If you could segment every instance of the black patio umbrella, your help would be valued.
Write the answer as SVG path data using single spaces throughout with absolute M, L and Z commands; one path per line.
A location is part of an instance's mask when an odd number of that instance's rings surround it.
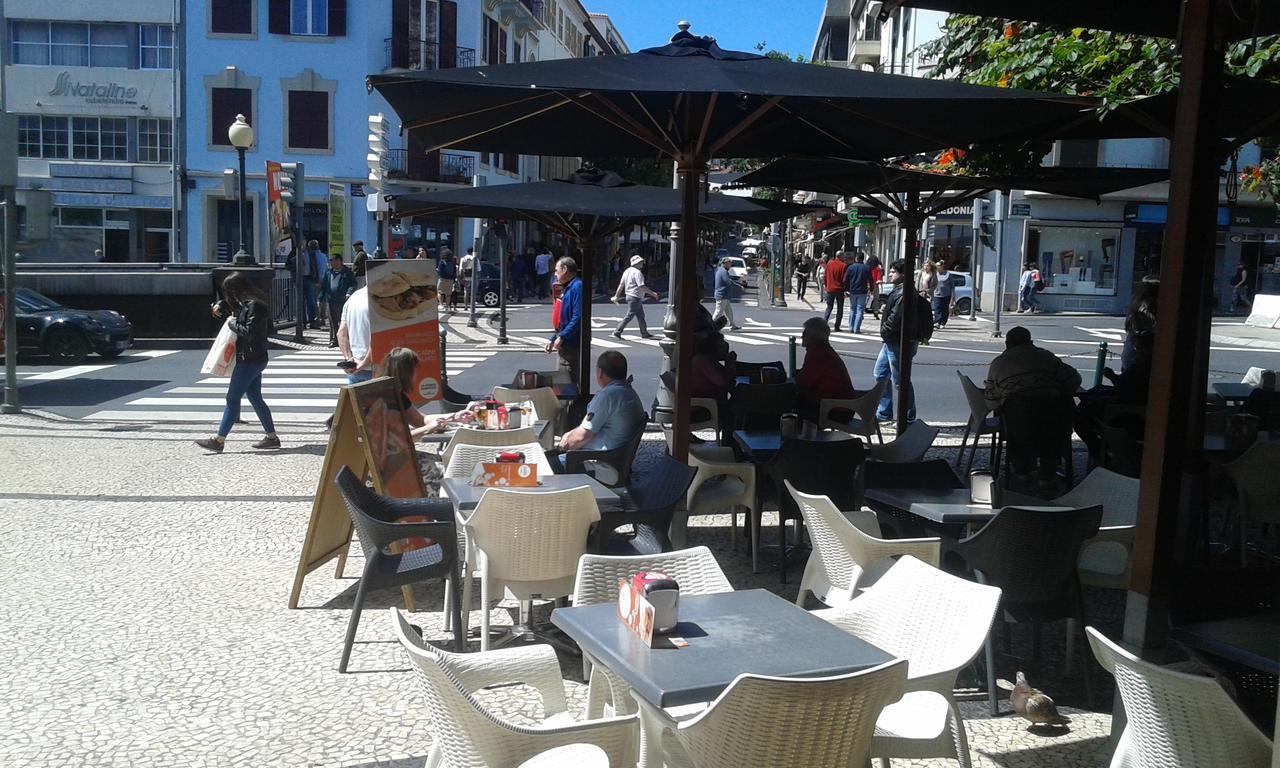
M 404 217 L 420 215 L 523 219 L 538 222 L 576 242 L 583 256 L 581 277 L 585 286 L 591 286 L 593 269 L 592 246 L 607 236 L 642 223 L 679 220 L 682 209 L 681 192 L 676 189 L 633 184 L 612 172 L 583 168 L 566 179 L 548 181 L 450 189 L 428 193 L 396 196 L 390 201 L 394 215 Z M 703 220 L 740 221 L 760 225 L 813 213 L 819 207 L 712 193 L 699 202 Z M 579 351 L 579 392 L 589 393 L 593 367 L 591 353 L 591 301 L 583 302 L 582 341 Z M 501 291 L 500 340 L 505 337 L 505 291 Z M 505 259 L 500 262 L 505 274 Z
M 683 191 L 677 317 L 668 317 L 667 334 L 677 339 L 674 454 L 681 459 L 687 454 L 692 337 L 675 329 L 690 328 L 697 299 L 694 271 L 699 188 L 711 157 L 774 157 L 791 154 L 823 154 L 873 159 L 982 141 L 1003 141 L 1041 135 L 1046 127 L 1073 121 L 1097 102 L 1082 98 L 977 86 L 772 60 L 755 54 L 722 50 L 711 38 L 690 35 L 684 22 L 669 45 L 626 55 L 369 76 L 367 83 L 387 100 L 410 132 L 429 150 L 442 147 L 548 155 L 669 156 L 676 160 Z
M 1082 27 L 1157 37 L 1174 38 L 1178 36 L 1184 2 L 1180 0 L 1077 0 L 1068 3 L 1057 0 L 886 0 L 881 10 L 880 19 L 885 20 L 901 7 L 911 7 L 955 13 L 1039 22 L 1070 28 Z M 1269 0 L 1235 0 L 1224 11 L 1225 31 L 1229 39 L 1242 39 L 1280 33 L 1280 5 Z
M 995 190 L 1025 189 L 1059 195 L 1095 199 L 1104 194 L 1168 179 L 1168 171 L 1149 169 L 1108 168 L 1043 168 L 1019 177 L 988 177 L 942 173 L 905 166 L 829 158 L 785 158 L 773 162 L 738 179 L 733 186 L 744 187 L 770 186 L 811 191 L 852 197 L 897 219 L 905 232 L 906 252 L 906 278 L 910 280 L 916 268 L 920 230 L 926 219 L 944 209 Z M 911 381 L 912 359 L 907 352 L 910 341 L 915 338 L 915 302 L 922 300 L 914 290 L 903 290 L 905 304 L 899 342 L 900 390 L 906 390 Z M 895 399 L 897 428 L 900 435 L 907 429 L 907 400 L 899 394 Z

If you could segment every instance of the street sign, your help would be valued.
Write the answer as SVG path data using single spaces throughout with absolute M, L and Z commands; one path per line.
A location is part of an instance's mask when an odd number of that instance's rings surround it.
M 1011 203 L 1011 216 L 1016 217 L 1031 217 L 1031 203 Z
M 352 183 L 349 185 L 350 191 L 350 197 L 366 197 L 365 185 L 361 183 Z

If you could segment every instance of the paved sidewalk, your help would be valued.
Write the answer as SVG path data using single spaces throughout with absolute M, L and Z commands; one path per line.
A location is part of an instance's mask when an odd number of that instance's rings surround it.
M 327 437 L 318 426 L 283 433 L 284 450 L 264 453 L 251 450 L 252 430 L 233 432 L 224 455 L 206 456 L 190 442 L 204 435 L 205 426 L 84 424 L 29 416 L 0 417 L 0 580 L 8 586 L 6 642 L 0 648 L 0 718 L 8 732 L 0 744 L 0 765 L 39 768 L 59 766 L 348 766 L 402 768 L 423 766 L 430 738 L 417 681 L 390 636 L 385 607 L 400 604 L 399 590 L 378 591 L 368 602 L 347 676 L 335 670 L 362 560 L 355 552 L 341 580 L 327 566 L 307 577 L 299 610 L 285 608 Z M 1101 712 L 1080 711 L 1079 684 L 1060 676 L 1031 678 L 1058 698 L 1074 718 L 1070 731 L 1056 737 L 1032 733 L 1015 717 L 988 718 L 983 697 L 975 691 L 964 703 L 976 766 L 1080 768 L 1102 765 L 1109 722 L 1106 675 L 1092 668 Z M 726 515 L 692 520 L 689 541 L 713 547 L 735 587 L 767 587 L 790 599 L 800 568 L 787 586 L 779 584 L 776 571 L 751 574 L 749 556 L 730 547 Z M 442 640 L 439 587 L 416 587 L 419 612 L 412 617 L 433 641 Z M 532 710 L 518 687 L 485 697 L 496 712 L 517 719 Z M 566 689 L 575 708 L 585 702 L 580 663 L 565 658 Z M 1045 676 L 1060 668 L 1061 631 L 1045 632 Z M 1090 619 L 1114 634 L 1120 621 L 1115 601 L 1104 599 Z M 893 761 L 896 768 L 954 766 L 954 760 Z M 640 455 L 647 462 L 661 451 L 657 435 L 650 435 Z M 948 431 L 939 455 L 953 456 L 959 431 Z M 1017 630 L 1014 651 L 1026 654 L 1029 632 Z M 496 609 L 494 622 L 510 623 L 509 611 Z

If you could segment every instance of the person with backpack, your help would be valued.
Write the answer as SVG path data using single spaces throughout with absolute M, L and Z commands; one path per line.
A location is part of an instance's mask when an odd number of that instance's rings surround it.
M 873 375 L 877 381 L 889 379 L 877 408 L 876 418 L 880 421 L 893 421 L 893 404 L 894 390 L 900 384 L 900 371 L 899 348 L 904 313 L 906 306 L 904 291 L 906 264 L 904 260 L 897 260 L 889 267 L 888 280 L 894 287 L 885 303 L 880 332 L 883 344 L 873 369 Z M 913 298 L 916 312 L 915 337 L 908 346 L 906 353 L 914 358 L 919 342 L 927 342 L 933 330 L 931 309 L 928 304 L 918 296 Z M 916 417 L 913 387 L 908 386 L 902 396 L 906 399 L 907 421 L 914 421 Z
M 1044 283 L 1035 262 L 1028 261 L 1020 278 L 1019 287 L 1019 304 L 1018 313 L 1029 312 L 1034 313 L 1040 311 L 1040 302 L 1036 293 L 1044 289 Z

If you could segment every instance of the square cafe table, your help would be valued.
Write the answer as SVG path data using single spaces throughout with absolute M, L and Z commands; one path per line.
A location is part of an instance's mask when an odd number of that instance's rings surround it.
M 748 460 L 755 462 L 763 462 L 768 460 L 780 450 L 783 440 L 780 430 L 737 430 L 732 433 L 734 441 Z M 834 430 L 819 430 L 807 427 L 797 434 L 798 439 L 822 442 L 834 442 L 859 439 L 845 432 Z
M 661 734 L 668 717 L 659 710 L 675 706 L 711 702 L 741 673 L 791 677 L 816 677 L 848 674 L 892 661 L 893 656 L 763 589 L 680 597 L 680 622 L 673 634 L 689 642 L 687 647 L 648 648 L 618 619 L 616 602 L 554 610 L 551 621 L 577 643 L 592 663 L 603 665 L 628 683 L 640 708 L 644 747 L 639 764 L 643 767 L 661 764 Z
M 1227 382 L 1215 382 L 1211 385 L 1214 392 L 1228 402 L 1242 402 L 1248 399 L 1254 390 L 1254 386 L 1250 384 Z
M 617 493 L 585 474 L 555 474 L 541 476 L 537 487 L 507 487 L 506 490 L 531 493 L 565 490 L 585 485 L 591 488 L 594 497 L 598 506 L 604 509 L 616 509 L 621 507 L 622 500 Z M 471 485 L 467 478 L 444 478 L 441 484 L 443 490 L 453 504 L 455 513 L 474 510 L 488 487 Z
M 906 512 L 936 524 L 984 524 L 992 519 L 1000 510 L 989 505 L 971 503 L 969 489 L 933 488 L 888 488 L 865 490 L 865 497 L 873 507 L 880 505 L 896 511 Z M 1012 506 L 1039 511 L 1063 510 L 1067 507 L 1044 504 L 1044 500 L 1005 492 L 1002 506 Z

